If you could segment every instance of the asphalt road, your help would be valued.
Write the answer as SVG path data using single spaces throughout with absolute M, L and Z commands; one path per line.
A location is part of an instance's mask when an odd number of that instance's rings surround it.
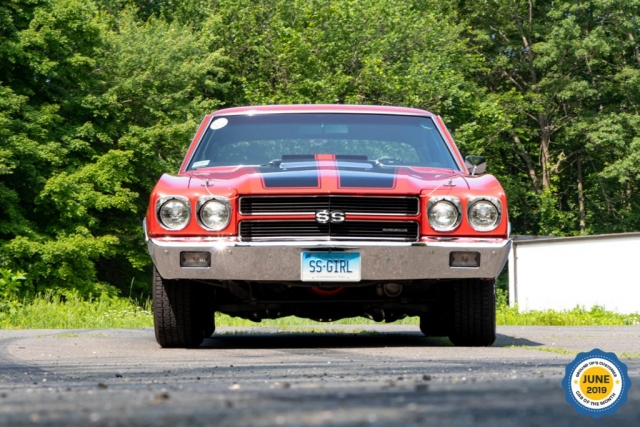
M 618 327 L 500 327 L 497 344 L 490 348 L 455 348 L 442 341 L 425 339 L 414 327 L 388 325 L 355 327 L 355 333 L 338 326 L 335 333 L 284 332 L 270 329 L 222 328 L 198 350 L 159 349 L 151 330 L 76 330 L 0 331 L 0 426 L 288 426 L 308 425 L 417 426 L 636 426 L 640 425 L 640 326 Z M 622 360 L 627 364 L 632 382 L 628 400 L 615 415 L 595 419 L 579 414 L 566 402 L 561 384 L 565 366 L 574 359 L 574 353 L 595 348 L 629 355 Z

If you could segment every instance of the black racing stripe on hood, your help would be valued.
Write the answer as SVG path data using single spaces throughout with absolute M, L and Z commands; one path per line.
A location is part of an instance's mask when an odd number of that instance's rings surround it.
M 387 189 L 394 188 L 396 178 L 397 168 L 380 169 L 365 171 L 338 167 L 339 183 L 339 188 L 383 188 Z
M 320 181 L 318 169 L 316 165 L 315 167 L 304 168 L 292 170 L 275 170 L 271 167 L 266 167 L 258 168 L 258 171 L 261 173 L 265 188 L 319 188 Z

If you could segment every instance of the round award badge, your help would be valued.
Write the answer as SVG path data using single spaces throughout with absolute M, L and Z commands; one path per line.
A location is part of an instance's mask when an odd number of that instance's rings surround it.
M 578 413 L 597 418 L 608 414 L 612 414 L 626 401 L 631 382 L 628 374 L 626 365 L 613 353 L 604 352 L 599 349 L 595 349 L 589 352 L 578 354 L 572 363 L 567 365 L 565 375 L 562 384 L 567 402 L 576 408 Z

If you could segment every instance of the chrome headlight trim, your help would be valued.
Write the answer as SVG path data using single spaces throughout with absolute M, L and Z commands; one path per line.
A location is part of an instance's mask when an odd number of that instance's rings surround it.
M 462 205 L 459 198 L 451 196 L 436 196 L 438 197 L 433 197 L 428 200 L 427 205 L 426 213 L 427 217 L 427 221 L 432 229 L 436 231 L 443 232 L 447 232 L 452 231 L 459 227 L 461 223 L 462 219 Z M 441 202 L 446 202 L 452 205 L 456 209 L 457 213 L 457 218 L 455 222 L 452 226 L 447 228 L 437 227 L 433 225 L 430 219 L 430 214 L 432 207 Z
M 156 217 L 160 226 L 166 230 L 171 231 L 178 231 L 183 229 L 189 224 L 191 217 L 191 206 L 187 197 L 176 195 L 169 196 L 164 196 L 157 199 L 155 209 L 156 207 Z M 171 200 L 177 200 L 183 203 L 187 210 L 187 220 L 182 226 L 175 228 L 168 227 L 162 220 L 161 214 L 161 210 L 164 205 Z
M 502 204 L 499 198 L 488 196 L 484 196 L 480 197 L 474 197 L 469 199 L 467 207 L 467 215 L 468 221 L 471 227 L 475 230 L 481 232 L 489 232 L 494 230 L 500 225 L 502 217 Z M 475 226 L 472 220 L 472 211 L 475 205 L 481 201 L 485 201 L 491 203 L 495 208 L 497 213 L 497 217 L 493 225 L 488 228 L 479 228 Z
M 229 224 L 231 220 L 232 212 L 230 201 L 228 198 L 221 196 L 216 196 L 210 195 L 208 196 L 204 196 L 199 198 L 196 206 L 196 218 L 200 226 L 204 229 L 210 231 L 219 231 L 225 229 Z M 201 211 L 205 204 L 211 201 L 211 200 L 215 200 L 221 203 L 226 207 L 228 216 L 227 220 L 219 227 L 210 227 L 203 222 L 201 216 Z

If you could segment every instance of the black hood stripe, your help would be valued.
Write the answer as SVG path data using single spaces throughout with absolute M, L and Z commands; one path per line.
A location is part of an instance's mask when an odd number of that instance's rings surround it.
M 395 187 L 397 168 L 382 169 L 378 169 L 374 171 L 368 171 L 356 170 L 348 168 L 342 168 L 338 167 L 339 183 L 339 188 L 379 188 L 390 189 Z
M 317 165 L 314 167 L 303 168 L 292 170 L 276 170 L 272 167 L 266 167 L 258 168 L 258 170 L 261 174 L 264 185 L 264 188 L 320 188 L 320 177 Z
M 281 169 L 277 167 L 268 166 L 256 168 L 263 180 L 264 188 L 320 188 L 320 171 L 317 162 L 308 162 L 302 167 L 293 167 L 289 169 Z M 338 187 L 351 189 L 364 188 L 368 189 L 372 188 L 391 189 L 395 187 L 398 168 L 387 168 L 375 167 L 365 170 L 351 166 L 342 166 L 337 161 Z

